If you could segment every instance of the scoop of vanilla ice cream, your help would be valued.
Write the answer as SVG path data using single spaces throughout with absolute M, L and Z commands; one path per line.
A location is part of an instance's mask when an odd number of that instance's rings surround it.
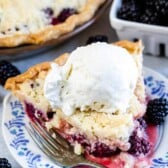
M 111 113 L 125 113 L 127 108 L 129 107 L 129 102 L 133 94 L 136 84 L 138 76 L 138 70 L 136 66 L 135 62 L 132 57 L 127 50 L 118 46 L 113 45 L 105 43 L 98 42 L 84 47 L 79 47 L 71 53 L 69 58 L 64 66 L 60 67 L 52 64 L 52 68 L 45 80 L 44 91 L 44 96 L 48 99 L 50 103 L 53 108 L 59 108 L 67 115 L 73 114 L 76 110 L 83 111 L 88 111 L 88 110 L 100 112 Z

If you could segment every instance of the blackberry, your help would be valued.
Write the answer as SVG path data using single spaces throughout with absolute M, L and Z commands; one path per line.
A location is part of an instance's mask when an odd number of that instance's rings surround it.
M 141 118 L 137 119 L 137 120 L 139 124 L 140 129 L 146 129 L 147 128 L 147 124 L 144 118 Z
M 145 4 L 144 0 L 123 0 L 122 2 L 125 6 L 125 4 L 130 2 L 133 3 L 138 7 L 142 8 Z
M 77 142 L 83 146 L 84 147 L 88 146 L 89 144 L 89 143 L 85 136 L 81 134 L 74 134 L 76 135 L 72 135 L 69 140 L 72 142 Z
M 154 12 L 151 12 L 155 15 L 157 15 L 157 19 L 158 21 L 157 20 L 158 23 L 156 24 L 164 26 L 168 26 L 167 18 L 168 16 L 168 1 L 166 0 L 158 0 L 152 1 L 154 0 L 149 0 L 147 1 L 146 2 L 146 8 L 151 10 Z
M 54 18 L 56 17 L 52 18 L 51 23 L 52 25 L 56 25 L 60 23 L 58 19 L 59 18 Z
M 95 42 L 108 42 L 108 37 L 104 35 L 97 35 L 89 37 L 86 43 L 87 45 Z
M 146 0 L 148 1 L 140 0 L 123 0 L 121 8 L 119 9 L 117 14 L 118 18 L 126 20 L 138 22 L 147 24 L 151 24 L 164 26 L 168 26 L 167 17 L 168 19 L 168 1 L 166 0 Z
M 142 15 L 140 16 L 140 20 L 139 21 L 143 23 L 150 24 L 155 24 L 155 25 L 159 24 L 159 18 L 158 13 L 150 9 L 146 9 Z
M 24 107 L 25 105 L 25 110 L 30 119 L 33 121 L 33 120 L 37 120 L 42 123 L 43 122 L 45 122 L 49 120 L 51 118 L 47 118 L 45 114 L 44 116 L 44 114 L 41 110 L 37 110 L 32 104 L 28 103 L 25 102 L 25 103 Z
M 162 15 L 167 15 L 168 13 L 168 1 L 166 0 L 158 0 L 152 1 L 154 0 L 150 0 L 146 1 L 146 8 L 151 9 L 157 13 L 161 14 Z
M 49 120 L 53 118 L 55 113 L 57 112 L 50 111 L 48 112 L 47 113 L 47 117 Z
M 11 164 L 10 164 L 6 158 L 0 158 L 0 168 L 12 168 Z
M 131 21 L 139 21 L 140 15 L 141 17 L 141 12 L 140 5 L 137 5 L 136 1 L 127 1 L 129 2 L 125 2 L 118 11 L 117 14 L 118 18 Z
M 63 10 L 59 15 L 57 18 L 58 18 L 59 22 L 63 22 L 70 16 L 77 13 L 77 11 L 75 9 L 71 8 L 65 8 L 67 9 L 63 9 Z
M 66 8 L 64 9 L 63 9 L 61 13 L 56 17 L 53 17 L 51 23 L 53 25 L 55 25 L 63 22 L 70 16 L 74 14 L 77 14 L 77 11 L 75 9 L 71 8 Z
M 168 115 L 168 100 L 164 98 L 157 98 L 159 99 L 154 99 L 149 101 L 147 106 L 146 119 L 148 122 L 156 125 L 159 125 L 164 122 L 165 117 Z
M 146 155 L 148 152 L 149 154 L 149 152 L 151 148 L 151 146 L 149 142 L 145 137 L 141 137 L 139 134 L 139 132 L 142 130 L 139 130 L 139 128 L 135 130 L 134 130 L 131 136 L 130 137 L 129 141 L 131 145 L 130 149 L 127 151 L 131 154 L 138 157 L 139 156 Z
M 118 149 L 113 149 L 108 145 L 107 145 L 104 143 L 97 141 L 96 143 L 92 144 L 90 144 L 90 143 L 86 137 L 84 135 L 80 134 L 76 134 L 71 136 L 71 135 L 67 137 L 67 139 L 70 143 L 74 143 L 76 142 L 80 144 L 85 148 L 85 152 L 95 156 L 96 157 L 109 157 L 115 154 L 117 154 L 121 151 L 117 148 Z
M 136 127 L 129 139 L 129 141 L 130 145 L 131 145 L 129 150 L 127 151 L 131 154 L 138 157 L 141 156 L 143 156 L 150 152 L 151 146 L 147 138 L 147 136 L 145 130 L 147 127 L 147 126 L 146 122 L 144 118 L 140 118 L 136 120 Z
M 46 8 L 43 10 L 46 15 L 50 17 L 51 16 L 53 16 L 54 12 L 52 8 L 48 7 L 49 8 Z
M 90 149 L 90 154 L 94 155 L 96 157 L 109 157 L 113 155 L 117 154 L 121 151 L 117 148 L 118 149 L 112 149 L 107 145 L 103 143 L 99 142 L 96 142 L 93 149 Z
M 168 19 L 168 14 L 164 16 L 162 16 L 159 18 L 159 22 L 158 25 L 163 26 L 168 26 L 167 17 Z
M 10 77 L 16 76 L 16 75 L 20 74 L 20 71 L 13 65 L 9 62 L 5 60 L 1 60 L 3 61 L 0 61 L 0 84 L 3 85 L 5 84 L 6 80 Z

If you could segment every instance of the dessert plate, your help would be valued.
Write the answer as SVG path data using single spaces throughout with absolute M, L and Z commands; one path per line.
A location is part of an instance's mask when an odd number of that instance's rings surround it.
M 5 97 L 3 104 L 3 108 L 2 129 L 4 138 L 9 150 L 16 160 L 21 165 L 25 165 L 24 168 L 61 168 L 50 161 L 36 145 L 28 134 L 25 128 L 26 123 L 28 122 L 28 118 L 26 116 L 23 108 L 19 101 L 13 96 L 10 94 Z M 144 81 L 146 86 L 146 90 L 148 95 L 150 99 L 161 97 L 168 98 L 168 81 L 165 77 L 154 71 L 148 68 L 144 68 L 144 74 L 145 78 Z M 162 127 L 162 131 L 161 139 L 156 150 L 152 159 L 152 164 L 149 168 L 168 168 L 168 144 L 167 146 L 168 138 L 168 134 L 165 133 L 165 130 L 168 129 L 168 121 L 167 119 Z
M 88 27 L 95 22 L 95 21 L 99 19 L 100 17 L 105 11 L 112 1 L 113 0 L 106 0 L 103 4 L 97 11 L 92 19 L 91 19 L 87 22 L 80 26 L 79 26 L 73 30 L 73 31 L 63 35 L 56 39 L 50 40 L 44 43 L 35 45 L 24 45 L 16 47 L 10 48 L 0 48 L 0 60 L 5 58 L 6 59 L 10 59 L 25 58 L 25 57 L 34 55 L 38 53 L 43 52 L 67 40 L 75 35 L 79 33 Z

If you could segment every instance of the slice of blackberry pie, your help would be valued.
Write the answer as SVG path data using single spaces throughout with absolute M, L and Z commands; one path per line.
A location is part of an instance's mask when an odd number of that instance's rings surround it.
M 53 61 L 41 63 L 31 67 L 24 73 L 15 77 L 9 78 L 5 84 L 5 88 L 12 91 L 15 96 L 17 96 L 24 106 L 27 114 L 32 121 L 35 117 L 49 130 L 53 128 L 71 144 L 74 148 L 74 152 L 78 155 L 84 154 L 90 160 L 101 163 L 110 168 L 116 164 L 117 166 L 122 165 L 126 167 L 132 168 L 137 164 L 137 160 L 146 157 L 151 151 L 152 145 L 149 141 L 148 135 L 146 131 L 146 123 L 143 117 L 146 111 L 146 98 L 142 70 L 142 51 L 143 47 L 140 41 L 136 42 L 124 41 L 121 41 L 111 44 L 104 42 L 98 42 L 77 48 L 71 53 L 66 53 L 60 56 Z
M 76 27 L 85 23 L 91 19 L 99 8 L 106 0 L 70 0 L 72 1 L 64 0 L 28 0 L 30 1 L 24 0 L 2 0 L 0 3 L 0 12 L 1 10 L 0 19 L 0 47 L 11 47 L 18 46 L 24 44 L 39 44 L 47 41 L 52 39 L 56 39 L 60 36 L 67 33 L 73 31 Z

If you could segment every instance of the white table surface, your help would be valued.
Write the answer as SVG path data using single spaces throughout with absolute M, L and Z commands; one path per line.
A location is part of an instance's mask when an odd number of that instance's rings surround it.
M 109 39 L 110 42 L 113 42 L 117 40 L 117 37 L 115 32 L 111 27 L 109 21 L 109 17 L 108 15 L 109 11 L 108 9 L 101 18 L 91 26 L 79 34 L 60 45 L 55 47 L 54 49 L 35 55 L 31 57 L 28 57 L 24 59 L 18 59 L 11 62 L 15 65 L 23 72 L 31 66 L 35 64 L 40 62 L 53 60 L 55 58 L 61 54 L 68 51 L 71 51 L 77 47 L 77 46 L 84 45 L 89 36 L 99 34 L 107 35 Z M 148 67 L 168 77 L 168 58 L 162 57 L 144 55 L 144 66 Z M 7 158 L 12 165 L 13 168 L 21 168 L 21 167 L 13 158 L 9 152 L 3 139 L 2 135 L 2 131 L 0 131 L 0 158 L 3 157 Z M 4 97 L 6 93 L 3 89 L 4 88 L 0 87 L 0 123 L 1 125 L 2 107 L 2 102 Z

